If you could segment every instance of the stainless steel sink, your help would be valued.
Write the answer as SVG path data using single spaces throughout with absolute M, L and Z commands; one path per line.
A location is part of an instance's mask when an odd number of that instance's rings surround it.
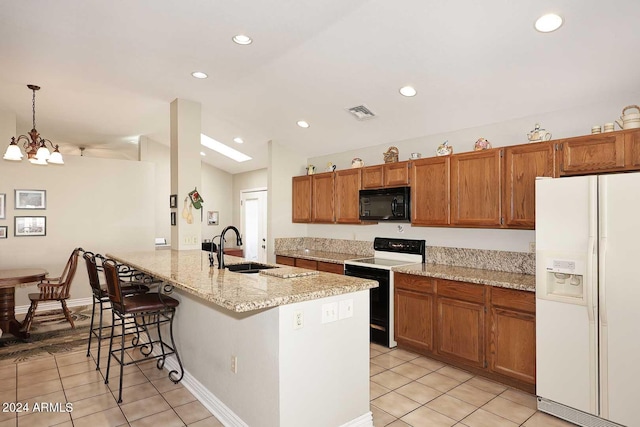
M 248 274 L 257 273 L 261 270 L 277 268 L 280 267 L 257 263 L 253 262 L 246 263 L 227 265 L 226 267 L 229 271 L 239 273 Z

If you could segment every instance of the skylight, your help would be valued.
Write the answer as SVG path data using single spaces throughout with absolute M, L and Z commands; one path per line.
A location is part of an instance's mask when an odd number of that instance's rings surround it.
M 238 162 L 242 162 L 253 159 L 251 157 L 244 154 L 206 135 L 201 134 L 201 144 L 208 148 L 217 152 Z

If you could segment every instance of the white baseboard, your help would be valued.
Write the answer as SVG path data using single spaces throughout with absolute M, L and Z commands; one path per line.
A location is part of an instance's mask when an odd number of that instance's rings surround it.
M 189 390 L 200 403 L 204 406 L 226 427 L 247 427 L 249 426 L 229 408 L 185 369 L 183 378 L 181 382 L 187 390 Z M 169 357 L 165 362 L 165 367 L 168 371 L 175 370 L 179 372 L 179 366 L 175 357 Z
M 87 305 L 91 306 L 93 302 L 93 297 L 84 298 L 72 299 L 67 300 L 67 307 L 85 306 Z M 38 304 L 38 308 L 37 312 L 61 309 L 61 302 L 53 301 Z M 29 308 L 29 305 L 24 305 L 20 306 L 15 306 L 15 314 L 26 314 Z
M 373 420 L 372 412 L 369 411 L 363 415 L 339 427 L 374 427 Z

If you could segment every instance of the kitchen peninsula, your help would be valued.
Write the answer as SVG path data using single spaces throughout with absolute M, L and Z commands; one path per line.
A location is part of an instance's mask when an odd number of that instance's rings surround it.
M 210 267 L 207 253 L 200 251 L 178 251 L 171 250 L 106 254 L 111 258 L 123 262 L 174 286 L 172 296 L 180 301 L 174 325 L 175 338 L 185 370 L 184 385 L 227 426 L 373 426 L 369 405 L 369 289 L 378 285 L 375 281 L 283 266 L 253 274 L 243 274 Z M 242 258 L 225 256 L 225 265 L 229 266 L 243 262 Z M 323 309 L 333 307 L 336 320 L 323 318 Z M 172 360 L 167 360 L 167 366 L 172 369 Z

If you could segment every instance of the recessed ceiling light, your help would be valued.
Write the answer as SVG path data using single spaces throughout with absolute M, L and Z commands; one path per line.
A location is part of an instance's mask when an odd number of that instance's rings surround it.
M 242 162 L 253 159 L 251 157 L 224 144 L 206 135 L 201 134 L 201 145 L 202 145 L 213 150 L 238 162 Z
M 201 79 L 205 79 L 209 76 L 206 73 L 198 71 L 196 71 L 191 73 L 194 78 Z
M 546 33 L 554 31 L 558 29 L 563 23 L 563 18 L 556 14 L 546 14 L 536 20 L 534 25 L 536 30 L 540 32 Z
M 417 93 L 416 89 L 410 86 L 405 86 L 401 88 L 400 87 L 399 91 L 403 96 L 408 97 L 412 97 L 416 95 Z
M 240 137 L 236 137 L 232 140 L 235 142 L 239 144 L 242 144 L 244 142 L 242 138 Z
M 201 157 L 202 156 L 206 156 L 206 153 L 202 152 L 200 152 Z
M 248 36 L 240 34 L 235 36 L 231 39 L 236 43 L 242 45 L 248 45 L 252 43 L 252 39 Z
M 297 122 L 297 125 L 302 128 L 308 128 L 310 127 L 309 123 L 303 120 L 301 120 Z

